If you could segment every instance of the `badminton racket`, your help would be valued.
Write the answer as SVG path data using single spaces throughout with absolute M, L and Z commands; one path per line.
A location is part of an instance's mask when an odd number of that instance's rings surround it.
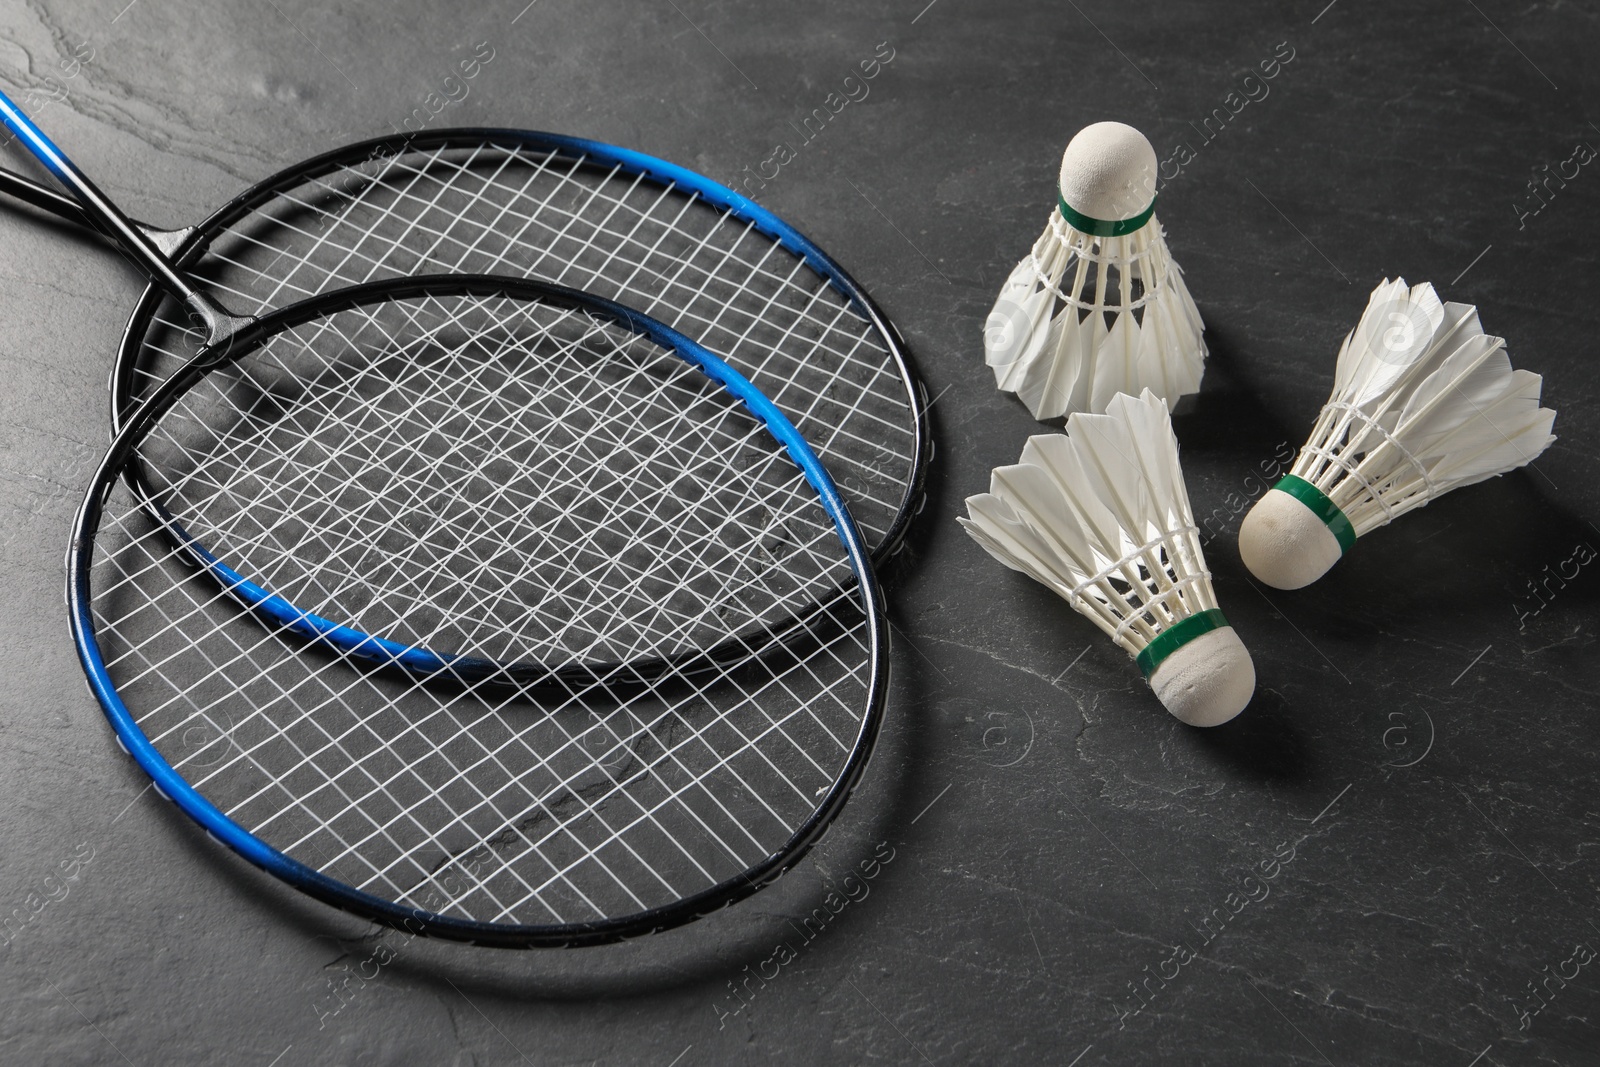
M 168 231 L 135 224 L 198 288 L 231 307 L 254 315 L 333 288 L 415 273 L 479 273 L 539 278 L 620 301 L 685 332 L 728 361 L 778 403 L 828 464 L 879 561 L 895 551 L 922 499 L 922 477 L 931 452 L 923 391 L 895 329 L 862 288 L 816 245 L 774 214 L 726 187 L 661 159 L 594 141 L 530 131 L 462 129 L 380 138 L 341 148 L 282 171 L 245 191 L 195 227 Z M 161 286 L 152 286 L 138 303 L 125 332 L 112 378 L 114 419 L 194 352 L 186 309 Z M 0 190 L 80 224 L 87 222 L 76 200 L 0 170 Z
M 613 380 L 615 364 L 593 354 L 618 349 L 696 350 L 670 328 L 604 300 L 581 301 L 585 314 L 573 317 L 571 292 L 534 283 L 503 317 L 468 291 L 415 305 L 409 278 L 392 278 L 355 320 L 327 292 L 304 303 L 296 316 L 256 319 L 230 314 L 189 284 L 143 231 L 126 217 L 2 96 L 7 122 L 73 193 L 83 209 L 203 325 L 211 346 L 195 358 L 214 362 L 225 344 L 244 350 L 165 424 L 173 430 L 125 466 L 151 514 L 185 554 L 249 607 L 341 650 L 429 674 L 447 666 L 459 678 L 512 675 L 520 681 L 650 675 L 666 663 L 736 659 L 840 594 L 839 582 L 806 553 L 817 531 L 794 527 L 784 498 L 753 496 L 747 471 L 759 462 L 742 440 L 719 432 L 720 412 L 665 380 L 651 393 L 646 379 Z M 752 574 L 737 599 L 725 599 L 724 571 L 737 562 Z
M 216 839 L 270 874 L 323 901 L 409 932 L 503 946 L 592 944 L 681 924 L 752 893 L 798 860 L 835 818 L 862 773 L 883 716 L 887 629 L 865 544 L 819 458 L 777 408 L 715 355 L 662 325 L 595 297 L 526 280 L 447 276 L 382 281 L 322 295 L 247 323 L 158 386 L 119 430 L 77 514 L 68 560 L 68 598 L 79 659 L 118 739 L 162 793 Z M 541 618 L 556 601 L 563 632 L 515 631 L 517 641 L 619 651 L 742 647 L 739 656 L 669 660 L 657 675 L 465 673 L 432 650 L 491 617 Z M 246 558 L 266 536 L 297 538 L 325 512 L 346 517 L 391 510 L 415 530 L 396 545 L 345 538 L 283 596 L 286 570 L 245 579 L 185 535 L 206 521 L 208 545 L 226 542 Z M 317 587 L 368 565 L 408 570 L 417 596 L 407 615 L 382 629 L 427 629 L 418 643 L 338 634 L 373 632 L 368 604 Z M 510 502 L 476 518 L 505 534 L 479 557 L 461 553 L 466 516 L 435 505 L 435 494 L 462 480 L 469 500 Z M 386 434 L 437 407 L 443 448 L 385 448 Z M 548 523 L 547 544 L 530 553 L 514 512 Z M 603 391 L 623 418 L 597 419 L 583 400 Z M 336 458 L 371 451 L 383 455 L 352 478 Z M 400 660 L 421 653 L 409 672 L 374 669 L 358 657 Z

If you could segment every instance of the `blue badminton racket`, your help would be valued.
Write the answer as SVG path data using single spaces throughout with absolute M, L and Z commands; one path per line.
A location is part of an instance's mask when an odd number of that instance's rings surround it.
M 753 582 L 734 601 L 701 601 L 732 548 L 718 539 L 738 527 L 752 544 L 809 545 L 818 531 L 795 530 L 783 499 L 749 500 L 746 446 L 719 433 L 715 407 L 701 426 L 691 400 L 651 393 L 639 379 L 622 389 L 608 378 L 617 364 L 592 358 L 594 350 L 643 344 L 674 349 L 683 335 L 618 309 L 589 335 L 569 314 L 559 322 L 497 320 L 478 304 L 459 304 L 468 319 L 452 320 L 435 301 L 424 315 L 393 301 L 348 330 L 385 333 L 391 344 L 363 347 L 316 319 L 295 338 L 255 344 L 229 367 L 235 381 L 181 425 L 206 427 L 201 438 L 168 440 L 127 467 L 149 509 L 184 552 L 254 609 L 297 619 L 299 629 L 342 650 L 429 673 L 446 664 L 460 677 L 512 674 L 521 680 L 648 674 L 668 661 L 728 660 L 765 646 L 781 619 L 797 620 L 839 595 L 841 584 L 810 565 L 806 552 L 781 550 L 760 568 L 786 580 Z M 166 256 L 162 240 L 128 218 L 2 95 L 0 114 L 73 196 L 83 214 L 119 244 L 200 327 L 210 359 L 259 320 L 225 311 Z M 262 403 L 295 388 L 320 398 L 322 414 L 314 424 L 260 430 Z M 668 463 L 636 464 L 614 439 L 657 443 Z M 508 358 L 510 336 L 540 357 Z M 715 609 L 703 633 L 681 624 Z M 701 496 L 689 504 L 680 498 L 692 481 Z M 622 502 L 602 501 L 602 485 Z
M 448 275 L 375 283 L 321 296 L 251 322 L 168 378 L 124 424 L 94 477 L 74 526 L 67 590 L 80 661 L 119 740 L 161 791 L 212 836 L 267 872 L 328 903 L 415 932 L 502 946 L 588 944 L 674 926 L 750 894 L 791 865 L 823 834 L 860 778 L 880 724 L 886 687 L 886 625 L 864 542 L 819 459 L 776 407 L 722 361 L 666 327 L 598 298 L 533 282 Z M 192 540 L 206 506 L 233 525 L 206 528 L 207 545 L 247 546 L 267 535 L 300 538 L 316 512 L 351 521 L 381 511 L 418 527 L 397 546 L 342 538 L 314 571 L 335 577 L 374 563 L 414 574 L 419 617 L 392 620 L 391 635 L 435 612 L 425 643 L 371 637 L 372 619 L 335 596 L 308 614 L 314 591 L 238 570 Z M 669 657 L 649 674 L 463 670 L 434 652 L 439 627 L 472 627 L 503 603 L 534 614 L 555 605 L 586 647 L 615 646 L 614 659 L 633 661 L 639 648 L 739 648 L 740 655 Z M 565 557 L 498 538 L 500 552 L 462 553 L 457 519 L 430 502 L 453 482 L 473 501 L 505 494 L 557 526 Z M 385 449 L 390 429 L 436 406 L 446 447 Z M 607 392 L 616 407 L 610 423 L 571 422 L 571 392 Z M 647 568 L 669 558 L 660 588 L 634 585 L 632 545 Z M 334 458 L 353 451 L 383 457 L 352 479 Z M 567 466 L 584 448 L 604 457 L 574 481 Z M 482 390 L 472 415 L 455 425 L 463 388 Z M 453 607 L 434 596 L 433 581 L 458 594 Z M 408 671 L 374 669 L 369 660 L 404 662 Z M 526 480 L 507 464 L 509 454 L 523 456 Z M 752 618 L 748 601 L 781 608 Z M 781 610 L 797 592 L 806 610 Z

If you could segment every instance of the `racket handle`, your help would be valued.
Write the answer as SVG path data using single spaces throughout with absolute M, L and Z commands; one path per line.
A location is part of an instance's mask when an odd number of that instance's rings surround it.
M 50 213 L 69 222 L 98 232 L 77 201 L 11 171 L 0 168 L 0 190 L 13 198 Z
M 102 233 L 90 219 L 76 199 L 61 194 L 35 181 L 0 167 L 0 192 L 98 234 Z M 193 232 L 193 227 L 171 230 L 165 230 L 137 220 L 132 220 L 135 226 L 149 238 L 170 259 L 174 259 L 178 251 Z
M 23 144 L 74 197 L 89 223 L 116 241 L 128 257 L 141 267 L 171 296 L 183 304 L 206 329 L 208 346 L 224 341 L 249 321 L 223 311 L 186 281 L 148 233 L 126 215 L 89 179 L 67 157 L 20 109 L 4 92 L 0 90 L 0 120 L 16 134 Z M 30 201 L 60 214 L 64 213 L 36 197 Z M 9 191 L 15 192 L 15 183 L 6 183 Z

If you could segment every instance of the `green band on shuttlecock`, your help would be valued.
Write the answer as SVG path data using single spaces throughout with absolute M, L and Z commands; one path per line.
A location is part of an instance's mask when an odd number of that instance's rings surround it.
M 1344 512 L 1319 489 L 1308 481 L 1293 475 L 1285 475 L 1274 487 L 1298 500 L 1314 513 L 1332 532 L 1341 548 L 1341 553 L 1348 551 L 1356 542 L 1357 536 L 1352 524 Z
M 1158 634 L 1136 657 L 1136 662 L 1147 681 L 1163 661 L 1179 648 L 1204 634 L 1230 625 L 1220 609 L 1210 609 L 1181 621 L 1172 627 Z
M 1100 220 L 1077 212 L 1058 194 L 1058 209 L 1066 221 L 1074 228 L 1094 236 L 1123 236 L 1134 232 L 1142 227 L 1152 218 L 1155 205 L 1154 198 L 1144 211 L 1132 218 L 1121 220 Z

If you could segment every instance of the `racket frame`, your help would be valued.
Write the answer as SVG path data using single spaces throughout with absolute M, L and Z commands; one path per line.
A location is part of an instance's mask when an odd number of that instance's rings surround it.
M 861 780 L 881 726 L 887 697 L 889 630 L 883 599 L 864 540 L 823 463 L 782 411 L 737 371 L 714 354 L 658 322 L 616 303 L 547 283 L 494 276 L 450 275 L 392 279 L 322 294 L 265 315 L 219 345 L 205 347 L 162 384 L 125 420 L 95 473 L 76 516 L 67 555 L 66 595 L 72 636 L 91 691 L 111 725 L 120 747 L 135 760 L 161 795 L 178 806 L 211 837 L 257 867 L 318 900 L 377 923 L 416 934 L 497 947 L 573 947 L 617 941 L 682 925 L 748 897 L 794 866 L 821 839 Z M 742 873 L 678 901 L 629 916 L 561 925 L 518 925 L 483 923 L 407 907 L 341 883 L 273 848 L 236 823 L 184 779 L 144 734 L 119 693 L 95 637 L 92 576 L 97 532 L 105 501 L 120 479 L 144 502 L 143 482 L 128 469 L 136 448 L 152 425 L 210 370 L 245 355 L 264 339 L 336 309 L 377 300 L 465 293 L 520 295 L 613 317 L 656 339 L 670 340 L 672 350 L 735 396 L 789 454 L 818 495 L 845 546 L 865 617 L 870 675 L 865 684 L 866 706 L 855 742 L 831 788 L 782 847 Z M 273 604 L 257 604 L 281 623 L 291 622 Z M 156 516 L 159 526 L 171 533 L 168 521 Z
M 309 160 L 240 195 L 185 238 L 174 232 L 161 237 L 127 216 L 1 91 L 0 120 L 16 133 L 28 149 L 72 195 L 85 217 L 153 280 L 131 317 L 112 373 L 112 432 L 132 402 L 133 370 L 149 326 L 135 330 L 142 308 L 159 309 L 161 297 L 176 300 L 207 333 L 203 350 L 194 359 L 216 360 L 225 341 L 253 345 L 266 335 L 255 316 L 234 316 L 184 277 L 190 257 L 209 247 L 213 223 L 223 228 L 251 213 L 262 198 L 271 201 L 285 188 L 295 188 L 328 169 L 345 170 L 354 156 L 369 161 L 433 146 L 436 150 L 463 143 L 451 131 L 374 139 Z M 921 480 L 930 443 L 921 387 L 912 377 L 893 327 L 864 293 L 827 255 L 781 220 L 740 195 L 687 170 L 643 154 L 584 139 L 515 131 L 471 130 L 464 136 L 475 150 L 511 140 L 586 165 L 643 176 L 666 187 L 680 187 L 775 239 L 849 299 L 888 347 L 913 416 L 911 470 L 874 560 L 894 552 L 921 500 Z M 293 628 L 329 639 L 343 650 L 412 667 L 427 676 L 448 664 L 464 676 L 505 673 L 502 664 L 419 651 L 305 613 Z M 290 603 L 260 588 L 209 552 L 148 494 L 141 494 L 146 508 L 190 558 L 211 571 L 234 595 L 276 620 L 299 614 Z M 636 678 L 688 658 L 686 653 L 651 656 L 634 665 L 565 664 L 556 669 Z M 713 666 L 729 653 L 740 654 L 743 641 L 736 638 L 698 654 Z M 837 590 L 823 589 L 816 602 L 797 612 L 797 625 L 835 599 Z M 688 339 L 641 315 L 639 319 L 673 335 L 661 342 L 675 348 Z M 626 323 L 632 313 L 614 303 L 605 303 L 610 318 Z M 57 196 L 35 200 L 66 218 L 69 213 Z M 551 675 L 544 665 L 517 668 L 522 677 Z M 307 301 L 300 314 L 314 314 L 329 304 Z M 0 187 L 28 182 L 15 176 Z M 133 463 L 127 471 L 137 477 L 141 467 Z
M 180 269 L 194 266 L 227 229 L 282 193 L 322 176 L 356 166 L 361 162 L 413 152 L 498 143 L 539 151 L 557 151 L 600 168 L 617 167 L 659 183 L 685 188 L 713 207 L 726 210 L 806 262 L 809 267 L 842 293 L 870 324 L 893 361 L 910 416 L 909 470 L 895 517 L 870 555 L 880 564 L 900 550 L 910 524 L 925 504 L 926 475 L 933 453 L 927 390 L 916 373 L 903 336 L 860 284 L 815 243 L 777 215 L 734 190 L 683 167 L 644 153 L 595 140 L 547 132 L 487 127 L 462 127 L 376 137 L 331 150 L 289 167 L 243 191 L 186 232 L 171 249 L 171 259 Z M 137 404 L 135 387 L 142 349 L 166 292 L 152 283 L 138 299 L 126 325 L 110 377 L 112 426 L 119 426 Z

